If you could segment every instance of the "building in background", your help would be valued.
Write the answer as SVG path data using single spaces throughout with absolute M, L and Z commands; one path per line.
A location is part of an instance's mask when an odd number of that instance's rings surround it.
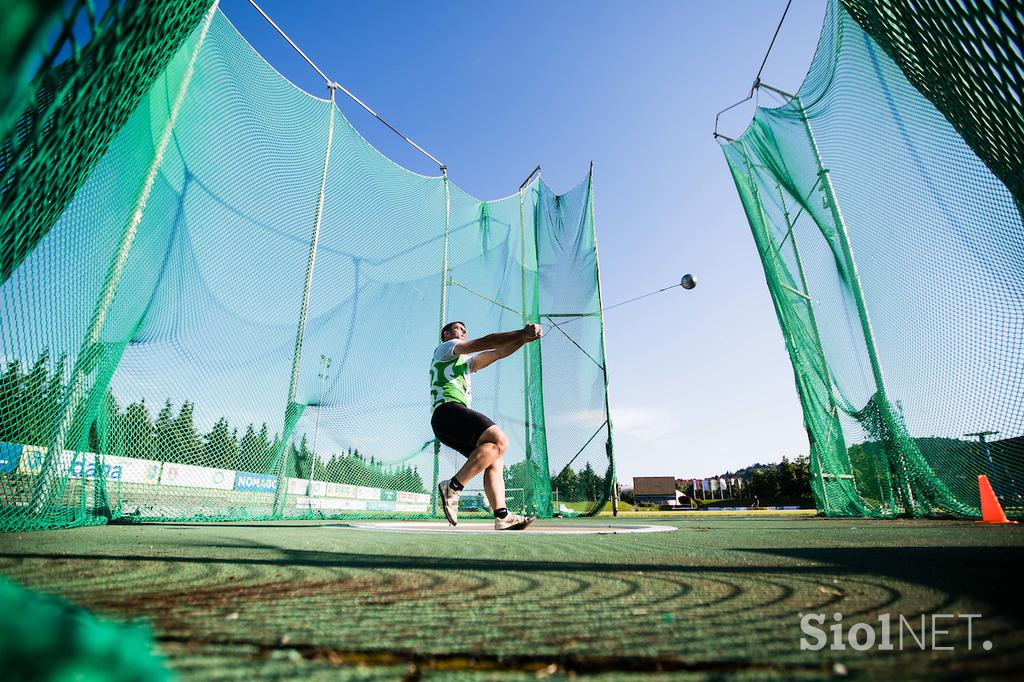
M 676 489 L 676 480 L 674 476 L 658 476 L 654 477 L 633 477 L 633 491 L 635 505 L 644 502 L 661 505 L 676 506 L 680 505 L 681 499 L 685 499 L 685 495 Z

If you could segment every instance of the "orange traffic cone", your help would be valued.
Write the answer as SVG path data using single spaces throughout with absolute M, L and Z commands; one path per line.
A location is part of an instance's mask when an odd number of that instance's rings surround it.
M 978 475 L 981 504 L 982 520 L 977 523 L 992 524 L 1015 524 L 1015 521 L 1008 520 L 988 480 L 986 475 Z

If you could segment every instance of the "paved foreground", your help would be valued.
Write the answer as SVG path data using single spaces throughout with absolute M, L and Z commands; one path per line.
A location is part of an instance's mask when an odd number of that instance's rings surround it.
M 1015 678 L 1024 670 L 1024 602 L 1019 579 L 1024 561 L 1024 528 L 982 527 L 969 522 L 834 520 L 778 516 L 695 517 L 623 521 L 674 526 L 675 532 L 606 535 L 417 533 L 336 528 L 338 521 L 118 526 L 0 535 L 0 572 L 18 584 L 63 597 L 109 617 L 148 619 L 170 664 L 185 679 L 565 679 L 816 679 L 829 677 L 918 679 Z M 801 631 L 801 614 L 823 614 L 824 622 L 807 621 L 832 645 L 836 613 L 840 614 L 844 649 L 801 650 L 801 639 L 817 645 L 815 630 Z M 608 519 L 540 522 L 543 526 L 617 523 Z M 864 652 L 851 648 L 846 637 L 852 625 L 859 645 L 875 640 Z M 879 650 L 887 617 L 893 651 Z

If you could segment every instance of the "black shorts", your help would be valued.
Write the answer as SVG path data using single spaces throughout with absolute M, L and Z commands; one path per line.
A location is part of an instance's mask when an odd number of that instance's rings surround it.
M 490 418 L 459 403 L 453 402 L 446 402 L 435 408 L 431 420 L 431 424 L 434 434 L 440 442 L 468 457 L 476 447 L 478 440 L 484 431 L 495 424 Z

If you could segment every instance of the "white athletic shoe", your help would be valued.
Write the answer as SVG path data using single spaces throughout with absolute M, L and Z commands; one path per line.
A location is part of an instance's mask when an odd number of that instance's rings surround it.
M 443 481 L 438 485 L 439 497 L 445 517 L 452 526 L 456 526 L 460 495 L 460 491 L 455 490 L 450 487 L 450 481 Z
M 525 517 L 509 512 L 505 518 L 495 518 L 495 530 L 524 530 L 536 520 L 535 517 Z

